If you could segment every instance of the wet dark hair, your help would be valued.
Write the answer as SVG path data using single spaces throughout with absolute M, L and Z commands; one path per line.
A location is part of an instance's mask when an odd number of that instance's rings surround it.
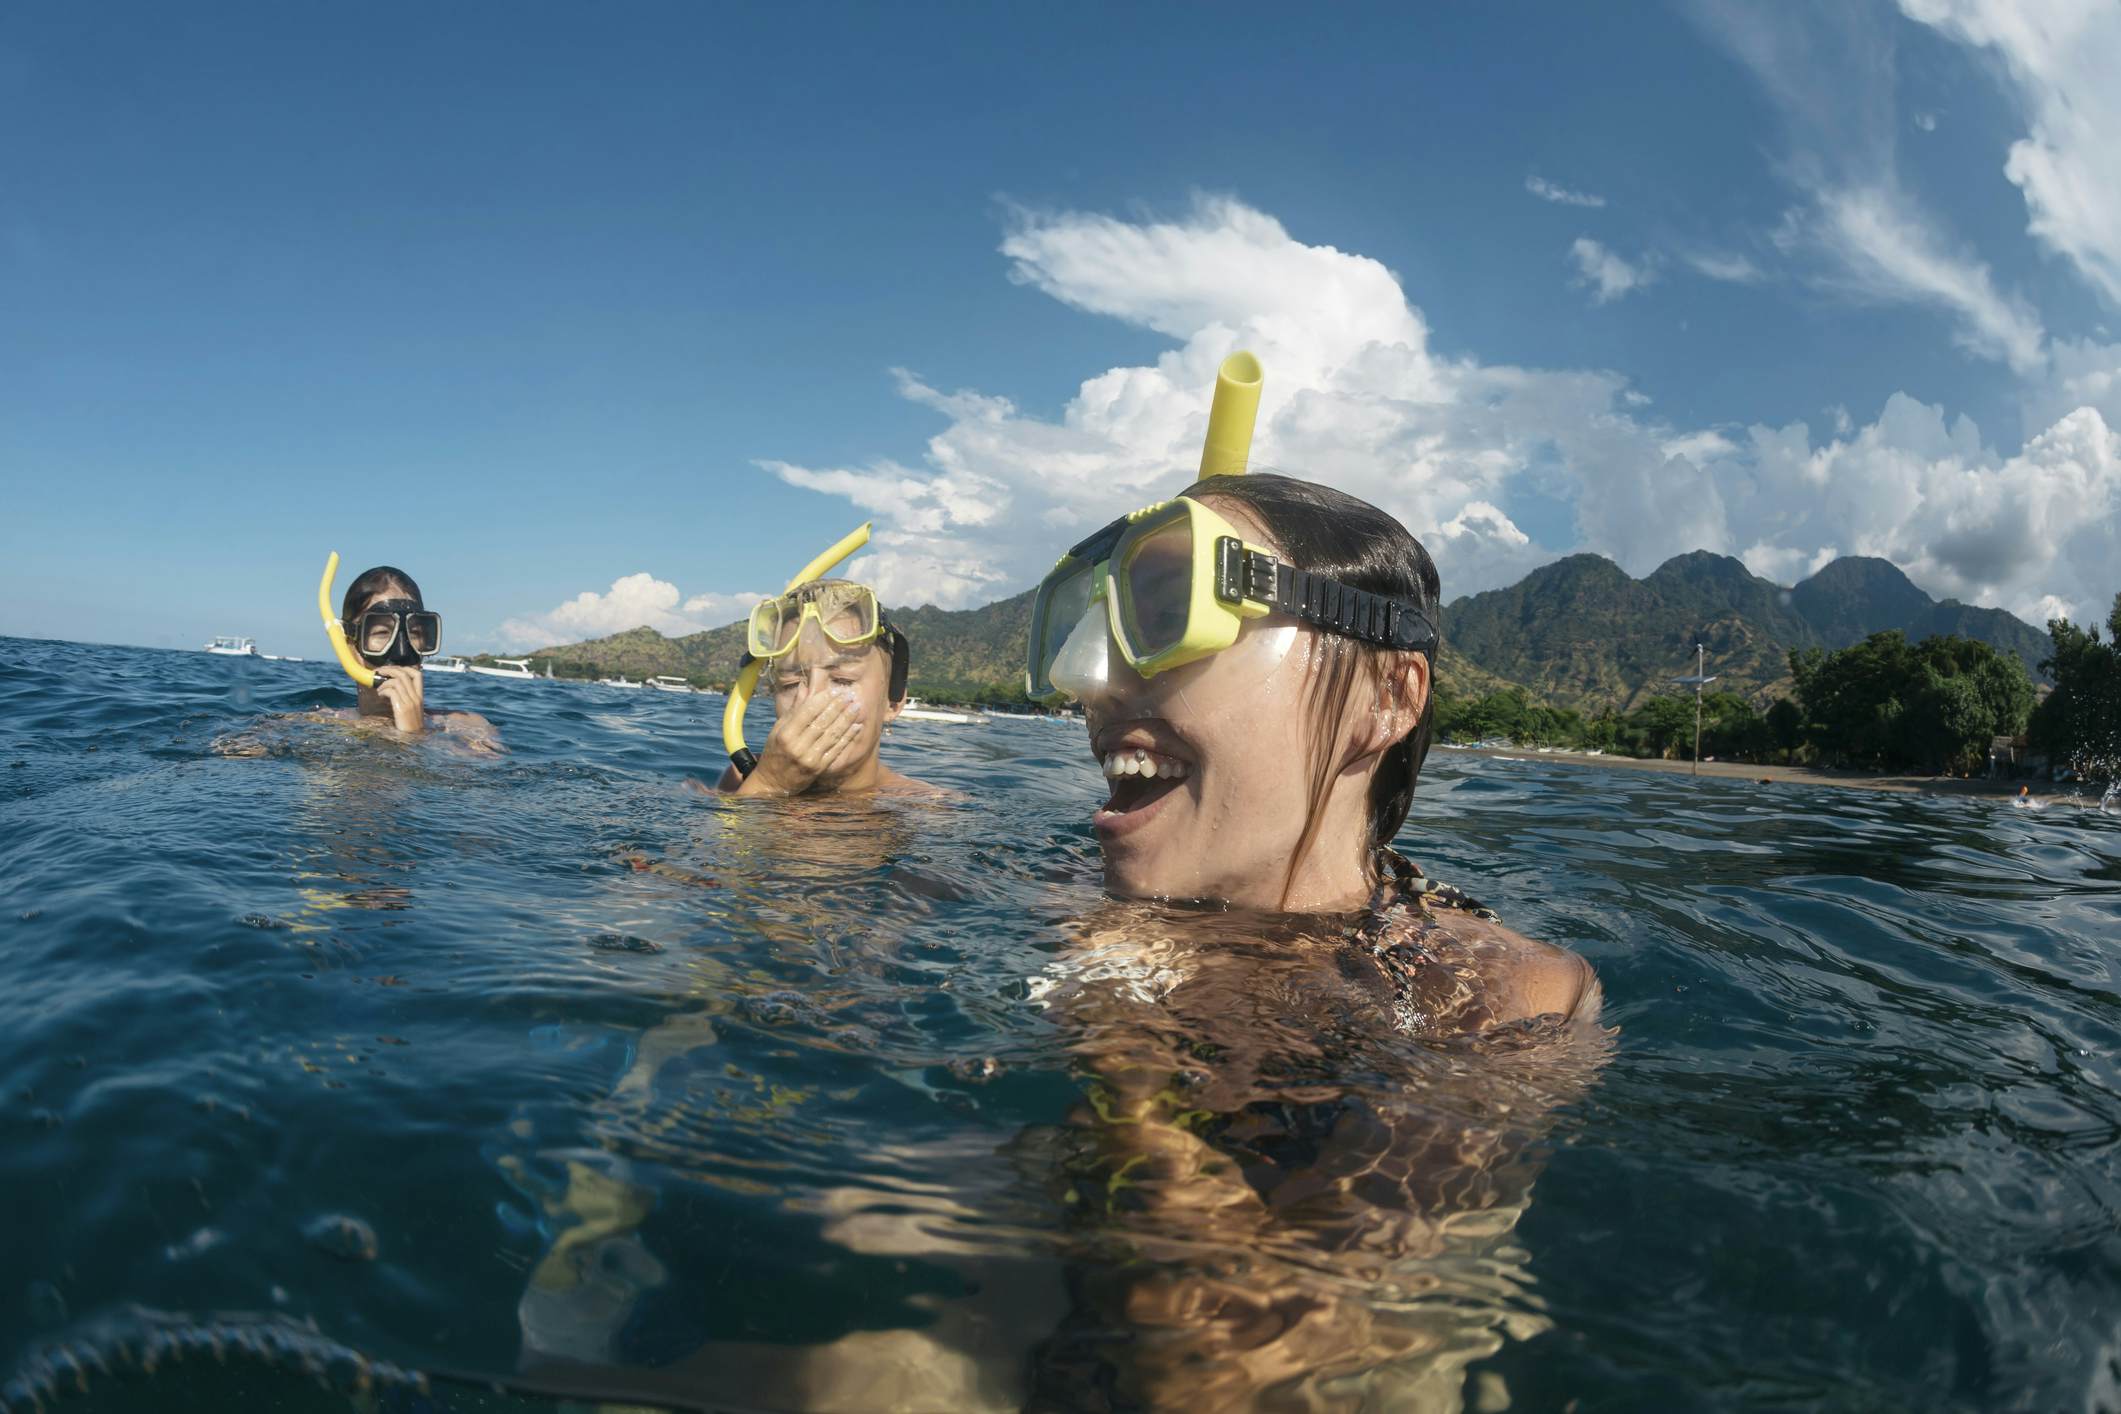
M 907 692 L 907 684 L 910 665 L 910 643 L 905 634 L 885 616 L 880 607 L 879 612 L 884 630 L 879 642 L 890 659 L 889 701 L 896 703 L 904 700 Z
M 409 598 L 424 605 L 424 599 L 415 581 L 402 570 L 386 565 L 366 570 L 349 584 L 342 599 L 341 621 L 350 620 L 373 600 L 380 597 L 400 597 Z
M 1198 499 L 1219 500 L 1243 505 L 1271 536 L 1292 566 L 1377 594 L 1419 602 L 1441 634 L 1440 576 L 1428 552 L 1396 519 L 1371 504 L 1331 487 L 1272 473 L 1256 472 L 1244 475 L 1214 477 L 1195 483 L 1180 494 Z M 1309 817 L 1290 865 L 1290 879 L 1311 845 L 1334 773 L 1336 711 L 1356 687 L 1364 666 L 1386 650 L 1335 635 L 1319 635 L 1330 656 L 1314 687 L 1313 704 L 1327 720 L 1313 746 L 1313 787 Z M 1403 824 L 1431 742 L 1435 704 L 1434 662 L 1431 656 L 1428 700 L 1414 729 L 1383 753 L 1369 788 L 1369 847 L 1388 845 Z

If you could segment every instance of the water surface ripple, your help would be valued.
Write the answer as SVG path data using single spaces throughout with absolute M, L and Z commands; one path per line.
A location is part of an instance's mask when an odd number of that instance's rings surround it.
M 948 803 L 731 804 L 679 789 L 720 769 L 719 699 L 435 676 L 429 702 L 488 713 L 511 749 L 496 760 L 385 740 L 293 714 L 352 701 L 335 668 L 0 639 L 0 1198 L 12 1221 L 0 1282 L 0 1406 L 75 1409 L 529 1408 L 592 1395 L 701 1407 L 1078 1407 L 1148 1401 L 1346 1408 L 2121 1408 L 2120 819 L 2083 809 L 1727 782 L 1435 754 L 1400 844 L 1431 870 L 1597 965 L 1617 1032 L 1601 1070 L 1541 1047 L 1428 1047 L 1392 1034 L 1309 924 L 1105 901 L 1086 817 L 1103 792 L 1076 728 L 1030 721 L 895 729 L 893 763 L 961 793 Z

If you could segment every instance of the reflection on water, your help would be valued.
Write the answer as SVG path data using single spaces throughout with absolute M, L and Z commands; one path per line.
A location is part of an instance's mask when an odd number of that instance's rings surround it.
M 1581 1093 L 1604 1054 L 1604 1032 L 1577 1024 L 1486 1037 L 1406 1037 L 1384 1001 L 1352 981 L 1346 938 L 1354 923 L 1122 906 L 1103 908 L 1056 967 L 1041 1000 L 1062 1018 L 1086 1093 L 1050 1146 L 1071 1239 L 1073 1310 L 1042 1359 L 1041 1395 L 1056 1407 L 1248 1408 L 1267 1393 L 1297 1408 L 1455 1409 L 1468 1365 L 1545 1327 L 1513 1232 L 1538 1166 L 1530 1150 L 1555 1106 Z
M 1123 905 L 1101 898 L 1086 818 L 1102 789 L 1075 732 L 1037 723 L 900 728 L 886 750 L 960 799 L 766 803 L 694 796 L 676 783 L 719 768 L 712 704 L 652 693 L 618 707 L 564 685 L 436 681 L 435 703 L 491 716 L 513 754 L 483 760 L 283 715 L 352 700 L 327 668 L 10 642 L 0 668 L 0 912 L 10 931 L 0 998 L 0 1185 L 16 1234 L 0 1297 L 0 1402 L 72 1409 L 550 1409 L 561 1394 L 753 1408 L 1512 1407 L 2089 1407 L 2112 1385 L 2112 1311 L 2121 1308 L 2117 1178 L 2121 823 L 2106 815 L 1438 757 L 1402 844 L 1527 932 L 1577 946 L 1599 966 L 1618 1037 L 1571 1029 L 1475 1040 L 1407 1035 L 1343 944 L 1349 922 Z

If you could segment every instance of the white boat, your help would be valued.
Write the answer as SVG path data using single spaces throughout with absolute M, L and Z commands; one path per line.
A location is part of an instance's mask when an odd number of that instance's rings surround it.
M 916 699 L 908 698 L 899 714 L 899 719 L 962 725 L 985 725 L 989 722 L 985 715 L 923 706 Z
M 469 665 L 460 657 L 449 655 L 441 655 L 425 660 L 424 667 L 425 672 L 462 673 L 469 671 Z
M 670 675 L 657 675 L 648 679 L 646 685 L 650 689 L 667 692 L 690 693 L 694 690 L 684 678 Z
M 535 675 L 530 671 L 529 660 L 496 658 L 493 666 L 474 664 L 467 665 L 469 673 L 512 679 L 535 680 Z
M 646 684 L 642 682 L 626 679 L 623 673 L 614 678 L 596 680 L 598 686 L 635 690 L 642 689 Z
M 226 656 L 258 656 L 253 638 L 221 635 L 216 636 L 204 646 L 204 651 L 210 654 Z
M 303 658 L 298 656 L 263 654 L 261 657 L 266 661 L 299 663 L 307 661 Z

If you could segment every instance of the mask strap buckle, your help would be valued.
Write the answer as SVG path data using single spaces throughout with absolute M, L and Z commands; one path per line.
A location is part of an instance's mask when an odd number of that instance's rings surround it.
M 1432 654 L 1440 637 L 1420 606 L 1350 586 L 1329 577 L 1296 569 L 1263 552 L 1246 548 L 1236 537 L 1221 536 L 1215 546 L 1216 594 L 1225 602 L 1251 601 L 1264 604 L 1305 622 L 1351 638 L 1397 649 Z

